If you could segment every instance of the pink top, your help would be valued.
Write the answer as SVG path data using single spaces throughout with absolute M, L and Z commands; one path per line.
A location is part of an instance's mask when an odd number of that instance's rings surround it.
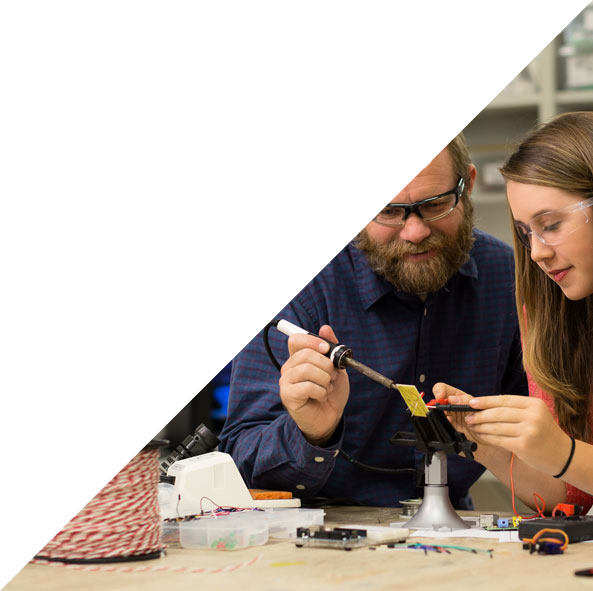
M 566 503 L 579 505 L 583 506 L 583 514 L 588 512 L 593 504 L 593 496 L 565 482 L 566 486 Z M 552 397 L 538 386 L 529 374 L 528 375 L 529 395 L 543 400 L 546 404 L 551 412 L 557 420 L 556 414 L 554 408 L 554 403 Z

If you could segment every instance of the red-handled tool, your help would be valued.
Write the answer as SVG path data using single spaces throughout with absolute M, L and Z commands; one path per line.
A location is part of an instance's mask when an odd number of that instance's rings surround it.
M 440 399 L 435 399 L 431 400 L 426 403 L 427 407 L 433 410 L 447 411 L 456 412 L 472 412 L 477 411 L 482 409 L 475 409 L 468 405 L 456 405 L 448 403 L 448 398 L 444 398 Z

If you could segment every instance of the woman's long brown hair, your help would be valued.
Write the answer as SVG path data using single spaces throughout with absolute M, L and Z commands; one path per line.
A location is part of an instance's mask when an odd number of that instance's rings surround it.
M 568 433 L 581 440 L 591 441 L 591 432 L 593 369 L 593 295 L 574 302 L 564 296 L 559 286 L 550 280 L 530 257 L 530 252 L 515 236 L 516 278 L 516 301 L 523 343 L 523 357 L 525 366 L 539 387 L 552 395 L 560 426 Z M 521 183 L 557 188 L 585 198 L 593 195 L 593 111 L 562 114 L 550 122 L 534 129 L 521 143 L 500 170 L 504 178 Z M 589 223 L 593 223 L 592 213 L 588 210 Z M 590 247 L 593 258 L 593 241 Z

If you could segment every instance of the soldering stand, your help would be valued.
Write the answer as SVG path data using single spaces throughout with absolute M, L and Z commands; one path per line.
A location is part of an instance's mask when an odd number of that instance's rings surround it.
M 407 528 L 414 529 L 430 530 L 443 528 L 450 529 L 463 529 L 471 527 L 454 510 L 449 497 L 447 481 L 447 458 L 444 452 L 440 451 L 432 454 L 432 458 L 426 455 L 425 478 L 423 501 L 418 511 L 407 524 Z
M 468 440 L 464 434 L 456 431 L 446 418 L 441 410 L 430 410 L 427 416 L 410 416 L 414 432 L 398 432 L 390 439 L 390 443 L 397 445 L 410 446 L 425 454 L 424 492 L 423 501 L 418 511 L 406 526 L 412 529 L 465 529 L 471 527 L 455 511 L 450 500 L 447 481 L 447 453 L 457 454 L 462 453 L 469 459 L 473 459 L 473 452 L 477 447 L 475 443 Z

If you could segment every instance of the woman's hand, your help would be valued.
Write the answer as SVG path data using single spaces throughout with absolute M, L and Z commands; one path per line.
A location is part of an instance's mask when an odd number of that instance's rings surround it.
M 474 399 L 472 396 L 454 387 L 444 383 L 436 383 L 433 388 L 433 394 L 437 400 L 446 400 L 449 404 L 462 405 L 469 405 L 470 401 Z M 478 433 L 474 432 L 466 421 L 468 413 L 462 412 L 446 412 L 447 417 L 456 430 L 465 434 L 467 438 L 481 445 L 487 444 L 480 439 Z
M 471 407 L 482 412 L 469 413 L 463 418 L 469 431 L 476 434 L 478 438 L 488 445 L 501 447 L 513 453 L 524 462 L 545 473 L 554 474 L 560 472 L 570 452 L 571 444 L 570 438 L 560 428 L 543 400 L 538 398 L 512 395 L 502 395 L 472 398 L 467 402 Z
M 553 500 L 554 504 L 565 501 L 566 491 L 564 482 L 550 478 L 561 471 L 569 455 L 571 447 L 571 440 L 559 427 L 545 403 L 540 399 L 532 397 L 509 395 L 474 397 L 442 382 L 434 385 L 433 391 L 437 399 L 447 398 L 450 404 L 466 404 L 479 412 L 447 413 L 448 417 L 457 430 L 463 432 L 467 438 L 479 444 L 474 459 L 482 464 L 507 486 L 511 487 L 509 466 L 512 452 L 518 457 L 514 471 L 517 478 L 515 485 L 516 494 L 526 503 L 536 509 L 532 493 L 537 492 L 545 498 L 547 504 Z M 574 480 L 570 483 L 590 491 L 590 478 L 582 480 Z

